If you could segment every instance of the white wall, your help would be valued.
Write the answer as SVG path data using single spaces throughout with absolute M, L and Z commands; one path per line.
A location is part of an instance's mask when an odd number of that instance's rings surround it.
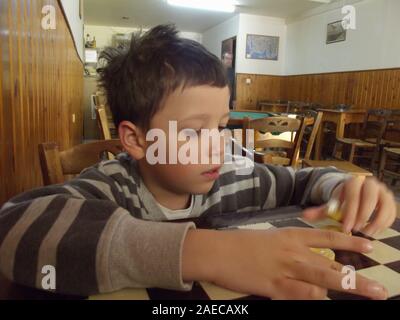
M 96 44 L 98 48 L 103 48 L 112 45 L 112 39 L 113 35 L 118 33 L 127 34 L 139 31 L 139 28 L 125 28 L 119 27 L 105 26 L 85 25 L 84 32 L 85 40 L 87 34 L 90 34 L 90 40 L 92 40 L 93 36 L 96 38 Z M 188 32 L 180 32 L 180 36 L 191 39 L 197 41 L 201 43 L 202 41 L 202 35 L 198 33 Z M 142 29 L 145 31 L 147 29 Z
M 400 17 L 400 0 L 364 0 L 353 4 L 356 9 L 357 30 L 348 30 L 346 41 L 326 45 L 326 29 L 328 23 L 342 19 L 341 8 L 338 4 L 335 9 L 289 23 L 287 28 L 286 63 L 285 73 L 290 75 L 297 74 L 332 72 L 400 67 Z
M 239 29 L 237 41 L 236 62 L 236 72 L 239 73 L 262 74 L 275 75 L 284 75 L 285 57 L 286 52 L 285 48 L 286 40 L 286 25 L 284 19 L 262 16 L 243 14 L 239 14 Z M 276 36 L 280 37 L 279 46 L 279 54 L 278 61 L 265 60 L 249 59 L 246 58 L 246 42 L 247 34 L 251 34 L 272 36 Z
M 208 50 L 214 54 L 219 57 L 221 56 L 221 49 L 222 41 L 237 36 L 239 32 L 239 15 L 236 15 L 228 20 L 208 30 L 203 33 L 203 44 Z
M 203 33 L 203 45 L 210 51 L 219 57 L 221 54 L 221 47 L 222 41 L 237 35 L 236 62 L 236 73 L 264 74 L 275 75 L 282 75 L 284 71 L 286 35 L 286 27 L 284 19 L 261 16 L 244 14 L 239 14 L 234 17 L 208 30 Z M 267 35 L 280 37 L 279 57 L 278 61 L 246 59 L 246 40 L 247 34 Z
M 83 11 L 82 14 L 82 20 L 79 16 L 79 7 L 80 3 L 79 0 L 61 0 L 61 4 L 67 18 L 67 22 L 71 28 L 73 39 L 75 43 L 78 53 L 78 54 L 83 62 L 84 56 L 84 49 L 83 26 Z

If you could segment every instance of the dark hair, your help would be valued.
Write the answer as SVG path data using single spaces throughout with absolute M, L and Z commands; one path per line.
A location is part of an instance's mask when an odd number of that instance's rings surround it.
M 164 101 L 172 92 L 181 87 L 185 88 L 200 85 L 207 85 L 222 88 L 228 85 L 224 67 L 219 59 L 196 41 L 180 38 L 174 25 L 168 24 L 155 27 L 142 35 L 141 32 L 132 35 L 132 39 L 129 48 L 106 48 L 99 57 L 106 60 L 107 65 L 99 70 L 100 78 L 100 85 L 106 92 L 107 102 L 111 110 L 115 124 L 117 128 L 121 122 L 126 120 L 147 129 L 153 116 L 162 106 Z

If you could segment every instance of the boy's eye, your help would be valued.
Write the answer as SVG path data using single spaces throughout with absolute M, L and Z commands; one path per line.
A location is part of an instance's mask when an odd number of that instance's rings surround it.
M 195 128 L 191 129 L 184 129 L 183 132 L 184 132 L 186 136 L 193 136 L 200 135 L 201 131 L 201 129 L 198 129 Z

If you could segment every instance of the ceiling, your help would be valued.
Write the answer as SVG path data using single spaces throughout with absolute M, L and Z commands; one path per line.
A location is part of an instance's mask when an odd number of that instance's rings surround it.
M 238 8 L 235 13 L 221 13 L 174 7 L 168 5 L 165 0 L 84 0 L 84 8 L 85 24 L 94 25 L 116 26 L 125 27 L 150 27 L 162 23 L 174 22 L 181 31 L 202 32 L 228 19 L 238 13 L 246 13 L 270 16 L 284 18 L 292 18 L 302 14 L 306 11 L 317 7 L 322 4 L 308 0 L 237 0 Z M 128 17 L 130 20 L 125 20 L 121 17 Z

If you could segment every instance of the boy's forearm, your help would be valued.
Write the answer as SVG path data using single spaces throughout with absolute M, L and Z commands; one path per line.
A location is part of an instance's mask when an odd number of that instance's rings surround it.
M 195 229 L 188 231 L 184 242 L 182 256 L 182 273 L 183 281 L 202 281 L 213 282 L 217 273 L 221 258 L 221 243 L 225 240 L 223 240 L 225 232 L 210 230 Z

